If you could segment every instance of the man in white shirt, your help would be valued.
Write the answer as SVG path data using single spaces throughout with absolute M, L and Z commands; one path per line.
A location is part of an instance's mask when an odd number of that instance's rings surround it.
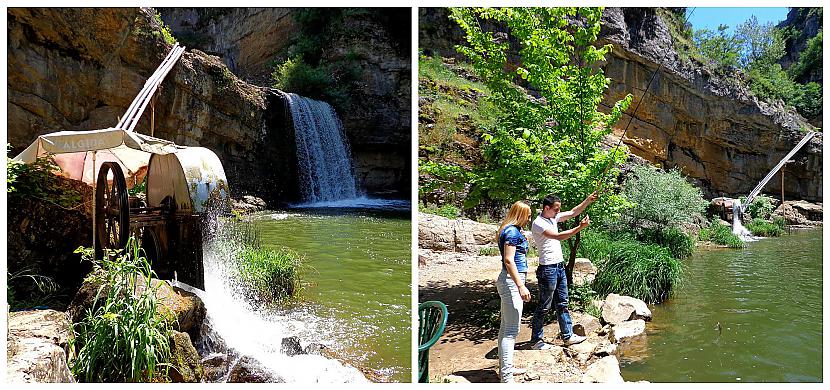
M 560 242 L 569 238 L 588 226 L 591 219 L 586 215 L 577 227 L 562 232 L 558 230 L 557 223 L 577 216 L 589 205 L 597 199 L 598 195 L 595 191 L 571 211 L 560 212 L 561 202 L 557 196 L 549 195 L 544 198 L 542 211 L 532 224 L 532 235 L 539 253 L 539 264 L 536 274 L 540 290 L 540 303 L 534 313 L 532 320 L 532 339 L 533 349 L 548 349 L 552 346 L 543 342 L 543 330 L 545 314 L 551 309 L 551 305 L 554 301 L 562 339 L 567 346 L 585 341 L 585 337 L 573 334 L 572 329 L 572 323 L 568 310 L 567 278 L 564 259 Z

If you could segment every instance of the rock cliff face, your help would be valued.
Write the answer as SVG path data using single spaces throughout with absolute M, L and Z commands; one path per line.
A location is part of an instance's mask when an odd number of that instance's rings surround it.
M 14 8 L 8 10 L 9 38 L 8 52 L 9 138 L 14 155 L 32 142 L 37 135 L 62 130 L 86 130 L 113 126 L 170 49 L 150 9 Z M 204 146 L 214 151 L 222 161 L 232 189 L 235 193 L 254 193 L 272 200 L 290 198 L 293 178 L 289 159 L 273 157 L 293 154 L 284 141 L 284 129 L 268 130 L 269 115 L 266 111 L 269 94 L 267 90 L 245 83 L 232 74 L 218 58 L 196 50 L 188 50 L 168 75 L 156 96 L 154 135 L 187 146 Z M 137 128 L 138 132 L 150 134 L 151 109 L 147 108 Z
M 410 173 L 410 63 L 408 38 L 403 48 L 400 39 L 385 25 L 376 19 L 350 16 L 345 13 L 343 23 L 351 32 L 334 39 L 321 55 L 321 63 L 335 62 L 347 57 L 359 58 L 359 87 L 354 89 L 346 106 L 337 108 L 352 149 L 356 174 L 362 188 L 370 193 L 384 193 L 407 196 L 411 184 Z M 271 85 L 272 60 L 287 57 L 290 46 L 301 33 L 294 16 L 296 9 L 287 8 L 213 9 L 171 8 L 161 10 L 162 19 L 171 26 L 173 35 L 201 50 L 215 54 L 235 73 L 255 84 Z M 390 9 L 388 13 L 403 14 L 408 17 L 408 9 Z
M 232 68 L 254 81 L 281 45 L 281 33 L 292 30 L 292 21 L 286 9 L 238 10 L 221 10 L 207 23 L 196 20 L 217 31 L 212 41 L 205 43 L 202 51 L 190 46 L 167 76 L 156 96 L 154 135 L 187 146 L 202 146 L 213 150 L 221 159 L 234 195 L 253 194 L 274 203 L 296 201 L 298 197 L 293 128 L 286 125 L 285 105 L 278 91 L 250 84 L 238 78 Z M 88 130 L 113 126 L 170 49 L 154 10 L 133 8 L 76 9 L 66 8 L 11 8 L 8 12 L 8 138 L 14 155 L 30 144 L 38 135 L 61 130 Z M 374 68 L 365 70 L 367 77 L 379 78 L 376 84 L 367 82 L 367 94 L 375 94 L 374 101 L 360 96 L 357 100 L 367 106 L 341 116 L 352 141 L 357 172 L 367 192 L 407 194 L 409 186 L 409 64 L 398 57 L 388 61 L 377 47 L 365 45 L 367 51 L 374 51 Z M 148 106 L 137 128 L 138 132 L 150 134 L 151 110 Z M 389 88 L 393 88 L 395 98 L 377 112 L 365 108 L 382 101 Z M 207 54 L 203 51 L 222 54 L 222 58 Z
M 604 102 L 606 107 L 630 93 L 634 98 L 629 113 L 640 103 L 634 118 L 623 116 L 614 132 L 621 136 L 630 119 L 631 123 L 624 141 L 635 154 L 668 167 L 678 167 L 685 174 L 698 180 L 709 197 L 746 195 L 794 147 L 812 126 L 793 110 L 759 101 L 744 88 L 731 80 L 721 79 L 703 69 L 683 66 L 672 48 L 668 27 L 652 8 L 609 8 L 604 12 L 600 43 L 614 43 L 614 49 L 605 67 L 606 76 L 613 79 Z M 818 135 L 794 157 L 795 162 L 787 165 L 784 184 L 786 197 L 818 201 L 822 200 L 822 136 Z M 764 188 L 764 192 L 780 194 L 781 180 L 773 180 Z M 660 68 L 642 102 L 643 93 L 652 74 Z
M 630 92 L 634 98 L 627 114 L 616 124 L 615 135 L 621 136 L 630 119 L 631 123 L 623 141 L 634 154 L 666 167 L 678 167 L 686 175 L 696 180 L 708 197 L 746 195 L 802 138 L 805 130 L 813 129 L 806 120 L 792 110 L 758 101 L 747 89 L 728 79 L 721 79 L 705 70 L 682 64 L 672 46 L 672 39 L 667 25 L 654 8 L 605 8 L 599 44 L 611 43 L 615 46 L 603 68 L 612 81 L 601 108 L 606 109 Z M 784 185 L 786 197 L 817 201 L 822 200 L 822 137 L 821 133 L 794 156 L 795 162 L 787 165 Z M 446 9 L 422 8 L 419 14 L 424 26 L 419 35 L 421 48 L 446 56 L 456 56 L 453 46 L 461 42 L 461 30 L 447 19 Z M 781 181 L 776 177 L 762 191 L 780 195 Z M 631 114 L 639 103 L 652 74 L 659 69 L 632 121 Z

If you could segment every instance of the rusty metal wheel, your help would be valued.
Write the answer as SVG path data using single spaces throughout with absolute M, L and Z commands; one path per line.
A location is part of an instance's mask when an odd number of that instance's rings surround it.
M 97 175 L 96 194 L 96 236 L 97 240 L 96 253 L 100 255 L 104 249 L 120 249 L 126 246 L 129 235 L 129 204 L 125 178 L 119 164 L 112 162 L 104 162 Z

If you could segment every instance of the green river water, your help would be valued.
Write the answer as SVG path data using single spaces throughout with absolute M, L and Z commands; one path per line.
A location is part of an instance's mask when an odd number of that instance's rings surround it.
M 350 209 L 303 209 L 268 214 L 256 222 L 262 231 L 262 243 L 267 246 L 284 246 L 305 255 L 305 265 L 302 273 L 303 283 L 307 284 L 302 293 L 302 306 L 309 317 L 302 320 L 313 322 L 304 338 L 327 344 L 339 357 L 379 380 L 409 382 L 411 378 L 411 216 L 409 212 Z
M 813 229 L 749 243 L 744 249 L 699 249 L 682 263 L 685 267 L 683 283 L 670 300 L 658 305 L 652 305 L 653 321 L 647 325 L 647 336 L 621 349 L 622 375 L 626 381 L 646 380 L 653 382 L 822 382 L 822 304 L 822 229 Z M 720 333 L 717 328 L 719 322 L 722 329 Z

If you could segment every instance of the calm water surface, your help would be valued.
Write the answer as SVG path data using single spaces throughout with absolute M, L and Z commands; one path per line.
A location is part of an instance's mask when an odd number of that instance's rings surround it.
M 267 213 L 260 216 L 257 223 L 261 227 L 263 245 L 275 247 L 284 246 L 305 255 L 303 282 L 308 284 L 302 293 L 303 309 L 308 311 L 308 317 L 318 319 L 303 339 L 325 343 L 347 361 L 373 374 L 376 379 L 387 381 L 410 381 L 411 289 L 411 216 L 407 207 L 402 211 L 394 211 L 324 208 L 302 209 Z
M 654 319 L 647 327 L 647 337 L 621 350 L 622 374 L 626 381 L 647 380 L 653 382 L 822 382 L 822 229 L 813 229 L 748 243 L 746 248 L 739 250 L 720 249 L 700 250 L 684 261 L 685 273 L 682 285 L 671 300 L 651 307 Z M 716 330 L 719 322 L 723 332 Z

